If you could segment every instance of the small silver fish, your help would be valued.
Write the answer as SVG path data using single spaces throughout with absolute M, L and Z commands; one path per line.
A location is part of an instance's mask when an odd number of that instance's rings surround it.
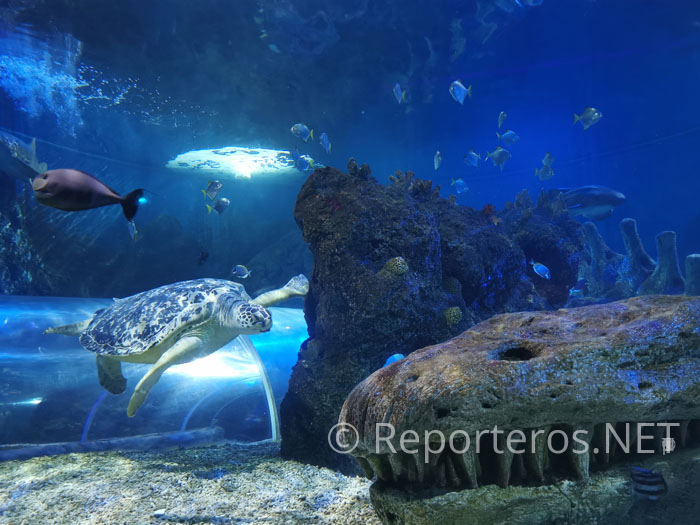
M 305 124 L 301 123 L 297 123 L 292 126 L 291 129 L 292 134 L 299 138 L 305 142 L 308 142 L 309 139 L 313 140 L 313 129 L 309 129 Z
M 434 158 L 434 170 L 438 170 L 442 163 L 442 156 L 439 150 L 435 153 Z
M 472 88 L 471 84 L 467 89 L 460 80 L 457 80 L 452 82 L 449 88 L 449 92 L 453 99 L 462 105 L 467 95 L 471 100 L 472 96 Z
M 331 149 L 331 143 L 328 136 L 324 131 L 320 136 L 319 138 L 319 142 L 326 152 L 326 153 L 330 153 Z
M 580 121 L 584 129 L 584 130 L 597 123 L 603 116 L 602 112 L 596 109 L 591 107 L 587 107 L 580 116 L 574 112 L 574 119 L 573 123 L 575 124 Z
M 554 171 L 552 165 L 554 161 L 554 157 L 547 151 L 542 161 L 542 168 L 539 169 L 535 168 L 535 175 L 542 181 L 551 179 L 554 175 Z
M 201 190 L 205 198 L 208 197 L 212 200 L 215 200 L 216 196 L 223 186 L 221 182 L 217 180 L 209 181 L 206 189 Z
M 471 150 L 464 156 L 464 162 L 470 166 L 474 167 L 478 167 L 478 164 L 480 160 L 481 162 L 481 158 L 480 154 L 477 154 L 473 149 L 469 149 Z
M 531 260 L 530 263 L 535 273 L 542 278 L 547 280 L 551 279 L 551 274 L 549 269 L 544 265 L 533 260 Z
M 457 193 L 457 194 L 461 194 L 469 190 L 469 189 L 465 182 L 460 178 L 456 179 L 452 179 L 451 184 L 451 186 L 454 186 Z
M 210 215 L 213 209 L 215 211 L 219 214 L 223 213 L 227 209 L 230 204 L 229 200 L 225 198 L 221 198 L 216 200 L 212 207 L 207 203 L 206 207 Z
M 393 93 L 398 103 L 400 104 L 405 101 L 406 97 L 406 90 L 402 90 L 402 89 L 399 83 L 397 82 L 394 87 L 393 89 Z
M 133 240 L 137 240 L 139 236 L 139 233 L 136 227 L 136 225 L 134 221 L 133 220 L 128 222 L 128 228 L 130 236 Z
M 506 119 L 507 118 L 507 114 L 505 112 L 501 111 L 498 117 L 498 128 L 500 129 L 502 125 Z
M 499 140 L 508 146 L 511 146 L 518 142 L 520 137 L 512 130 L 508 130 L 502 134 L 496 133 Z
M 232 272 L 233 276 L 242 279 L 248 278 L 251 274 L 252 272 L 249 270 L 243 265 L 237 265 L 233 268 Z
M 493 162 L 494 167 L 498 165 L 502 171 L 505 163 L 512 157 L 509 151 L 499 146 L 492 152 L 487 153 L 486 160 L 491 159 Z

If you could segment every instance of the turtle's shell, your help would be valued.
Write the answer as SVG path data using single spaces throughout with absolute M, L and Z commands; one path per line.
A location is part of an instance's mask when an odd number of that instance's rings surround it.
M 252 300 L 241 284 L 225 280 L 206 278 L 174 283 L 118 300 L 107 308 L 96 312 L 89 326 L 80 336 L 80 342 L 83 347 L 98 354 L 109 355 L 134 355 L 142 353 L 157 345 L 173 334 L 205 323 L 211 318 L 218 300 L 224 294 L 238 296 L 245 301 Z

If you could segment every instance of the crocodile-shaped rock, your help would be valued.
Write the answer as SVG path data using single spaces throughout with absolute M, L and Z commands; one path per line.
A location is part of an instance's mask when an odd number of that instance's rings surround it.
M 477 325 L 444 343 L 419 350 L 407 357 L 375 372 L 350 392 L 338 421 L 356 427 L 359 439 L 352 453 L 368 476 L 379 478 L 373 489 L 373 502 L 387 501 L 388 492 L 410 494 L 409 501 L 453 492 L 482 490 L 488 484 L 492 490 L 520 490 L 511 494 L 523 504 L 523 492 L 533 491 L 531 505 L 537 505 L 536 491 L 566 480 L 586 480 L 629 459 L 640 461 L 660 451 L 667 427 L 679 450 L 700 437 L 700 297 L 645 296 L 612 303 L 565 310 L 501 314 Z M 522 431 L 526 439 L 508 449 L 505 437 L 512 431 Z M 347 431 L 336 437 L 341 445 L 353 445 L 354 433 Z M 443 450 L 433 454 L 425 449 L 439 450 L 440 436 L 432 430 L 440 431 L 447 441 Z M 635 423 L 655 423 L 672 422 L 675 426 L 640 426 Z M 637 446 L 651 454 L 634 454 Z M 564 447 L 564 435 L 571 446 L 558 454 Z M 494 426 L 504 433 L 494 438 Z M 452 447 L 447 440 L 453 434 L 456 438 Z M 507 507 L 506 496 L 498 500 Z M 576 435 L 587 447 L 573 440 Z M 612 435 L 613 429 L 623 443 Z

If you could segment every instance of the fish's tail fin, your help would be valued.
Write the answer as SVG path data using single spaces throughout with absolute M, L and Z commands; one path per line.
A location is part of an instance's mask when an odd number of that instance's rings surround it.
M 138 210 L 139 199 L 143 196 L 144 189 L 136 189 L 125 196 L 121 202 L 122 209 L 125 216 L 128 221 L 132 221 Z
M 501 140 L 501 133 L 500 135 L 497 131 L 496 133 L 498 141 L 499 140 Z
M 402 90 L 401 94 L 401 98 L 400 103 L 406 101 L 407 90 Z
M 455 183 L 455 179 L 453 178 L 451 178 L 451 185 L 454 185 Z
M 202 189 L 201 191 L 203 195 L 203 198 L 207 199 L 206 198 L 206 190 Z
M 471 100 L 472 96 L 472 85 L 469 85 L 468 89 L 467 90 L 467 94 Z
M 208 211 L 208 215 L 209 213 L 210 215 L 213 208 L 208 204 L 205 205 Z
M 312 128 L 310 131 L 310 137 L 312 141 L 314 139 L 313 132 L 314 134 L 314 130 Z
M 580 120 L 580 116 L 578 114 L 574 113 L 574 117 L 573 124 L 575 124 Z

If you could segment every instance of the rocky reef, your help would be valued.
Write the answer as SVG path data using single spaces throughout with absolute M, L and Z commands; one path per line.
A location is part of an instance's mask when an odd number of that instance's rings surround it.
M 14 201 L 15 191 L 15 182 L 11 179 L 3 178 L 0 182 L 0 243 L 0 295 L 36 295 L 45 294 L 51 288 L 52 278 L 50 271 L 46 268 L 33 243 L 26 231 L 26 219 L 21 205 Z
M 425 348 L 372 374 L 352 391 L 344 405 L 338 422 L 358 429 L 338 436 L 344 446 L 356 445 L 352 453 L 368 477 L 378 478 L 372 489 L 372 502 L 384 523 L 542 523 L 581 522 L 611 523 L 639 511 L 630 492 L 629 481 L 622 464 L 659 465 L 675 498 L 695 487 L 700 468 L 683 462 L 697 455 L 696 450 L 661 460 L 662 440 L 668 430 L 679 451 L 700 440 L 700 297 L 664 296 L 640 296 L 622 301 L 567 310 L 512 313 L 495 316 L 445 343 Z M 665 508 L 664 521 L 681 518 L 681 509 Z M 407 445 L 402 437 L 407 430 L 416 432 Z M 621 437 L 619 443 L 610 433 L 612 428 Z
M 572 297 L 569 306 L 612 301 L 640 295 L 661 294 L 675 294 L 700 295 L 700 288 L 697 283 L 700 272 L 700 255 L 696 254 L 689 255 L 686 260 L 687 283 L 681 272 L 676 246 L 676 234 L 672 231 L 663 231 L 656 236 L 657 252 L 657 260 L 652 259 L 645 250 L 638 233 L 636 221 L 630 218 L 625 218 L 619 223 L 626 254 L 619 254 L 609 248 L 593 223 L 589 222 L 583 225 L 586 241 L 587 253 L 580 267 L 581 282 L 585 284 L 578 290 L 582 296 Z
M 295 217 L 314 259 L 311 287 L 304 306 L 310 337 L 302 347 L 281 410 L 283 456 L 351 471 L 356 468 L 349 458 L 334 453 L 328 446 L 328 432 L 334 424 L 346 395 L 357 383 L 382 366 L 388 357 L 399 352 L 406 355 L 416 349 L 445 340 L 495 313 L 562 306 L 577 278 L 579 255 L 583 250 L 583 235 L 579 224 L 568 217 L 563 209 L 543 201 L 534 206 L 525 192 L 501 214 L 492 205 L 480 210 L 455 205 L 453 201 L 438 197 L 438 188 L 410 173 L 395 172 L 388 187 L 376 182 L 366 164 L 360 167 L 351 159 L 347 173 L 331 168 L 317 169 L 304 184 L 296 200 Z M 551 266 L 553 276 L 550 283 L 537 276 L 527 262 L 530 258 Z

